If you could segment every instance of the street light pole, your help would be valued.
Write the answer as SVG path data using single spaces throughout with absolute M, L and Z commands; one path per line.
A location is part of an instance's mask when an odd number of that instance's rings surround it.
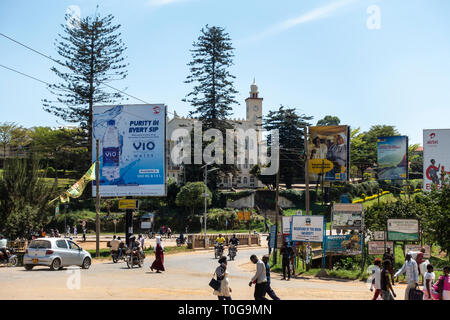
M 206 233 L 207 229 L 206 225 L 207 207 L 207 196 L 206 198 L 207 192 L 207 166 L 205 163 L 204 170 L 204 183 L 205 187 L 204 192 L 204 221 L 203 219 L 204 227 L 205 243 L 205 247 L 207 246 L 206 239 Z

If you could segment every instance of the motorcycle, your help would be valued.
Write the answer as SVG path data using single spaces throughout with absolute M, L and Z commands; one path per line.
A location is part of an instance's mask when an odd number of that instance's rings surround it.
M 149 239 L 153 239 L 155 237 L 155 233 L 152 231 L 148 231 L 146 234 L 147 238 Z
M 223 244 L 216 244 L 215 247 L 215 256 L 216 260 L 219 256 L 219 258 L 223 255 L 224 249 L 224 248 Z
M 230 260 L 234 260 L 235 257 L 237 252 L 237 249 L 235 245 L 230 245 L 228 251 L 228 255 L 230 259 Z
M 111 250 L 111 256 L 114 263 L 116 263 L 121 260 L 125 260 L 126 255 L 125 253 L 125 249 L 122 249 L 120 253 L 120 255 L 118 250 Z
M 186 237 L 183 237 L 183 239 L 180 239 L 178 236 L 176 239 L 176 245 L 179 246 L 184 245 L 186 242 Z
M 0 252 L 0 265 L 4 265 L 8 267 L 16 267 L 18 264 L 18 258 L 16 254 L 15 253 L 14 249 L 10 248 L 11 249 L 6 249 L 6 255 L 7 253 L 9 259 L 8 263 L 5 257 L 3 252 Z
M 125 260 L 128 268 L 132 268 L 136 265 L 138 265 L 138 267 L 142 267 L 143 263 L 144 263 L 145 255 L 138 250 L 133 250 L 127 249 Z

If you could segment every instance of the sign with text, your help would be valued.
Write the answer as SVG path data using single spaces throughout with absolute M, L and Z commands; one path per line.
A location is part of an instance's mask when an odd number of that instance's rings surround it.
M 385 232 L 383 231 L 374 231 L 373 234 L 373 239 L 376 241 L 383 241 L 385 238 Z
M 137 209 L 138 207 L 138 200 L 134 199 L 122 199 L 120 200 L 119 201 L 119 209 Z
M 392 241 L 419 241 L 419 225 L 418 220 L 414 219 L 387 219 L 387 240 Z
M 292 216 L 292 241 L 318 242 L 323 242 L 324 220 L 324 216 Z
M 450 129 L 435 129 L 431 130 L 423 130 L 423 191 L 430 191 L 432 186 L 434 184 L 438 190 L 442 188 L 444 174 L 445 175 L 450 175 Z
M 96 140 L 99 140 L 100 193 L 102 197 L 135 196 L 166 196 L 166 152 L 165 148 L 166 142 L 166 106 L 162 104 L 123 105 L 94 106 L 92 125 L 93 130 L 92 139 L 92 160 L 96 161 Z M 96 188 L 92 187 L 94 197 Z
M 378 172 L 378 180 L 404 180 L 408 178 L 408 136 L 392 136 L 390 137 L 377 137 L 377 150 Z
M 381 255 L 385 253 L 385 248 L 384 246 L 385 242 L 383 241 L 369 241 L 368 244 L 368 254 L 371 255 Z M 393 252 L 393 248 L 394 246 L 393 241 L 387 241 L 386 244 L 386 249 L 389 248 L 390 248 L 391 252 Z
M 412 252 L 416 253 L 420 252 L 420 251 L 422 247 L 425 249 L 424 258 L 430 258 L 431 256 L 431 247 L 428 245 L 418 245 L 408 244 L 406 245 L 405 246 L 405 252 Z M 416 254 L 414 254 L 413 258 L 416 259 L 414 258 L 418 255 Z
M 269 246 L 270 248 L 274 248 L 275 247 L 276 231 L 277 233 L 276 229 L 276 225 L 272 225 L 270 229 L 270 235 Z
M 362 237 L 357 234 L 352 235 L 336 235 L 326 236 L 326 252 L 331 252 L 348 255 L 354 255 L 361 254 L 363 245 L 362 244 Z
M 283 234 L 290 234 L 291 217 L 284 217 L 283 215 L 282 220 L 282 226 Z
M 334 203 L 332 210 L 332 224 L 333 228 L 339 229 L 350 230 L 361 230 L 362 226 L 363 218 L 363 212 L 364 206 L 360 203 L 355 204 L 345 203 Z

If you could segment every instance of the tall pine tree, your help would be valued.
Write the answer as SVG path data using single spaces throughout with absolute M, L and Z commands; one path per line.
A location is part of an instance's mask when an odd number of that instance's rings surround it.
M 97 104 L 105 104 L 119 102 L 123 97 L 121 93 L 106 88 L 108 83 L 114 80 L 123 80 L 127 75 L 125 59 L 123 55 L 126 48 L 121 39 L 118 30 L 121 25 L 113 25 L 113 15 L 102 17 L 97 13 L 92 16 L 81 17 L 77 26 L 72 23 L 73 19 L 69 14 L 65 15 L 66 24 L 62 24 L 63 32 L 55 42 L 56 49 L 62 60 L 56 60 L 60 66 L 50 68 L 62 81 L 48 87 L 49 91 L 55 96 L 56 100 L 43 100 L 44 110 L 55 115 L 68 122 L 79 123 L 80 127 L 86 131 L 86 146 L 90 154 L 91 148 L 90 139 L 92 135 L 92 107 Z M 62 66 L 66 68 L 58 68 Z
M 193 43 L 193 49 L 191 49 L 192 59 L 188 64 L 190 68 L 190 72 L 185 82 L 194 84 L 192 91 L 186 95 L 183 101 L 190 103 L 194 110 L 190 112 L 189 116 L 194 116 L 202 121 L 202 127 L 203 131 L 212 128 L 220 130 L 225 139 L 225 129 L 231 129 L 232 125 L 226 119 L 231 115 L 232 105 L 236 103 L 235 96 L 237 92 L 234 88 L 233 83 L 234 76 L 229 72 L 229 68 L 233 65 L 233 59 L 234 55 L 231 40 L 228 33 L 225 32 L 224 28 L 214 26 L 210 27 L 207 24 L 202 30 L 198 40 Z M 215 189 L 220 176 L 229 173 L 236 173 L 236 166 L 223 164 L 220 165 L 215 164 L 208 168 L 216 167 L 218 170 L 208 174 L 208 187 Z M 187 181 L 198 181 L 202 172 L 198 165 L 185 165 L 184 174 Z M 223 158 L 224 164 L 226 155 L 224 151 Z M 205 140 L 204 145 L 210 142 Z

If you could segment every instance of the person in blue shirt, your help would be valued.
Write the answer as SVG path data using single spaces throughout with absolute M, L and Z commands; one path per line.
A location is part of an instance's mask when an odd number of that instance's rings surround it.
M 269 256 L 270 255 L 264 255 L 262 259 L 263 263 L 265 264 L 266 272 L 267 283 L 266 288 L 266 292 L 272 300 L 280 300 L 280 299 L 275 293 L 271 287 L 270 273 Z

